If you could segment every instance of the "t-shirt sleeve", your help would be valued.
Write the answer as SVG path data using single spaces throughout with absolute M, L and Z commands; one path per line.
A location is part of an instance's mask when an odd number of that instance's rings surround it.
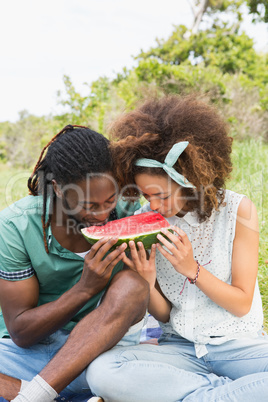
M 149 202 L 145 204 L 134 212 L 134 215 L 136 215 L 147 212 L 152 211 L 150 207 L 150 203 Z
M 121 200 L 118 201 L 116 208 L 118 219 L 133 215 L 135 211 L 139 209 L 141 206 L 139 201 L 133 202 L 125 201 L 121 199 Z
M 8 221 L 0 220 L 0 279 L 3 279 L 13 281 L 27 279 L 33 276 L 35 273 L 28 255 L 25 249 L 23 240 L 18 230 L 13 223 Z

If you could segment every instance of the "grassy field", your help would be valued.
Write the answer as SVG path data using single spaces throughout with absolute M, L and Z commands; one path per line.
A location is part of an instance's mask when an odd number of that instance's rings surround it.
M 27 187 L 27 180 L 30 174 L 30 171 L 27 171 L 20 168 L 12 168 L 5 165 L 0 165 L 0 210 L 2 210 L 13 202 L 27 195 L 28 194 Z
M 247 195 L 255 204 L 258 210 L 260 230 L 259 276 L 259 283 L 262 295 L 266 330 L 268 330 L 268 144 L 263 144 L 255 140 L 240 142 L 234 142 L 233 147 L 233 160 L 234 168 L 231 179 L 227 184 L 228 189 Z M 29 175 L 29 171 L 18 169 L 10 168 L 6 165 L 0 165 L 0 211 L 12 202 L 26 195 L 27 195 L 27 179 Z
M 256 206 L 258 211 L 260 234 L 259 261 L 259 284 L 262 296 L 265 321 L 265 328 L 268 332 L 268 144 L 263 144 L 259 141 L 253 140 L 241 142 L 234 142 L 233 147 L 233 161 L 234 169 L 232 174 L 232 178 L 227 184 L 227 188 L 238 192 L 244 194 L 253 201 Z

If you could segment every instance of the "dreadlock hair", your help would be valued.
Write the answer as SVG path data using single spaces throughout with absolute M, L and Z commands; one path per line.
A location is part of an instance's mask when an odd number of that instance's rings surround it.
M 55 135 L 43 149 L 32 173 L 28 180 L 28 184 L 29 194 L 34 196 L 43 195 L 43 203 L 42 222 L 44 242 L 46 251 L 48 254 L 48 247 L 46 237 L 46 229 L 50 226 L 52 214 L 54 193 L 51 179 L 55 179 L 59 184 L 64 185 L 72 183 L 76 183 L 86 178 L 88 173 L 99 173 L 112 172 L 113 168 L 112 161 L 108 145 L 109 141 L 102 135 L 86 127 L 77 125 L 68 125 Z M 50 196 L 51 200 L 48 220 L 46 221 L 46 213 L 48 196 Z
M 135 175 L 142 173 L 153 175 L 167 175 L 162 168 L 154 168 L 135 166 L 136 160 L 140 158 L 154 159 L 163 163 L 167 154 L 174 144 L 181 141 L 189 141 L 188 145 L 173 167 L 197 187 L 194 189 L 181 187 L 181 193 L 186 200 L 186 210 L 197 211 L 200 223 L 210 217 L 213 209 L 217 210 L 224 200 L 224 185 L 232 170 L 231 155 L 232 138 L 228 136 L 227 126 L 215 108 L 199 100 L 194 96 L 180 97 L 173 94 L 159 99 L 152 99 L 147 101 L 135 110 L 124 114 L 116 120 L 110 128 L 110 137 L 115 141 L 110 145 L 115 165 L 115 172 L 118 183 L 121 188 L 128 188 L 124 195 L 133 198 L 139 195 L 137 189 L 132 185 L 135 181 Z

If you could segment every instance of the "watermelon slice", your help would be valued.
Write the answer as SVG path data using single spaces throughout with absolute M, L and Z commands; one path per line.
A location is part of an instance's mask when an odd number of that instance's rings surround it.
M 118 237 L 118 240 L 111 250 L 125 242 L 127 243 L 131 240 L 135 241 L 135 243 L 142 242 L 145 248 L 148 249 L 155 243 L 159 242 L 156 236 L 160 233 L 161 229 L 165 228 L 171 231 L 169 223 L 161 214 L 151 211 L 109 222 L 102 226 L 93 226 L 81 229 L 82 234 L 90 244 L 94 244 L 103 237 Z

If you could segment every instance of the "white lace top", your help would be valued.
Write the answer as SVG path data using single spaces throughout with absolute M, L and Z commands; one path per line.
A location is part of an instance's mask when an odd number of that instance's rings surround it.
M 195 343 L 196 354 L 198 358 L 208 353 L 205 344 L 220 344 L 232 339 L 247 337 L 256 337 L 258 332 L 262 328 L 263 318 L 261 298 L 257 281 L 252 306 L 250 312 L 242 317 L 235 316 L 209 299 L 198 287 L 191 284 L 187 281 L 182 295 L 179 294 L 186 278 L 176 271 L 167 259 L 157 250 L 156 261 L 157 279 L 164 294 L 173 303 L 169 323 L 160 325 L 165 333 L 175 333 Z M 220 211 L 214 211 L 208 221 L 199 223 L 196 213 L 187 213 L 182 219 L 175 216 L 167 219 L 171 224 L 180 227 L 187 235 L 192 244 L 195 258 L 202 266 L 212 260 L 205 268 L 218 278 L 227 283 L 231 284 L 231 273 L 233 242 L 235 234 L 237 212 L 238 206 L 243 196 L 226 189 L 225 199 L 226 205 L 220 207 Z M 150 211 L 150 206 L 147 204 L 135 213 Z

